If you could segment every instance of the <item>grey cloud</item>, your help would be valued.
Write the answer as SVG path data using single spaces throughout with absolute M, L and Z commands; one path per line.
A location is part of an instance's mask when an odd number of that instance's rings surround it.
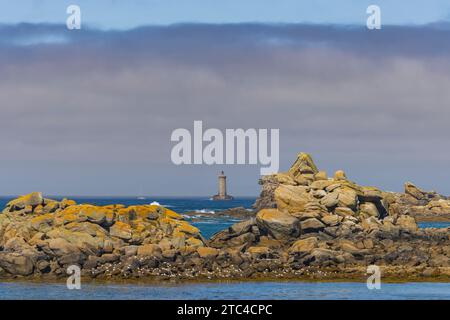
M 32 186 L 44 191 L 63 194 L 135 194 L 143 186 L 151 194 L 175 195 L 214 194 L 215 174 L 221 167 L 176 167 L 170 163 L 170 133 L 178 127 L 191 128 L 194 120 L 204 120 L 206 127 L 229 128 L 280 128 L 282 170 L 287 169 L 299 150 L 312 151 L 319 164 L 330 172 L 341 167 L 346 169 L 350 177 L 360 182 L 398 190 L 406 178 L 450 194 L 449 176 L 445 176 L 450 153 L 447 149 L 450 93 L 450 29 L 447 24 L 413 27 L 390 26 L 376 32 L 351 26 L 279 25 L 242 24 L 230 25 L 176 25 L 164 27 L 144 27 L 128 31 L 67 30 L 61 25 L 22 25 L 0 27 L 0 98 L 2 167 L 0 174 L 12 182 L 0 188 L 0 193 L 24 193 Z M 233 182 L 234 194 L 257 194 L 258 167 L 225 167 Z M 66 182 L 61 185 L 61 174 L 67 170 Z M 192 177 L 203 183 L 191 185 Z

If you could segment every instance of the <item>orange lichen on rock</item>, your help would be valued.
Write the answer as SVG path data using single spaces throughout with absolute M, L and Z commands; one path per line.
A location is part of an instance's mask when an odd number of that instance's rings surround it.
M 22 255 L 28 259 L 33 272 L 40 274 L 44 272 L 52 272 L 55 267 L 76 264 L 88 269 L 94 268 L 101 263 L 108 263 L 121 260 L 120 254 L 128 256 L 137 255 L 147 258 L 164 257 L 168 259 L 175 259 L 177 255 L 184 255 L 192 253 L 199 247 L 206 245 L 197 228 L 192 226 L 180 215 L 173 211 L 158 205 L 135 205 L 127 207 L 120 204 L 100 206 L 89 204 L 78 204 L 74 201 L 66 199 L 59 201 L 43 198 L 40 193 L 23 196 L 10 202 L 0 215 L 0 247 L 5 250 L 0 251 L 0 269 L 15 274 L 22 274 L 21 266 L 15 264 L 15 255 Z

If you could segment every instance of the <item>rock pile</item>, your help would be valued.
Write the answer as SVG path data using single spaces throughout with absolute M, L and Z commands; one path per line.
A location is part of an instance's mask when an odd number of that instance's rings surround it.
M 115 264 L 114 273 L 126 275 L 130 266 L 136 265 L 139 257 L 139 265 L 147 263 L 153 266 L 155 257 L 161 260 L 175 261 L 180 256 L 196 252 L 200 248 L 205 246 L 205 241 L 201 236 L 199 230 L 183 220 L 182 216 L 164 207 L 153 205 L 130 206 L 126 207 L 122 205 L 97 206 L 86 204 L 77 204 L 71 200 L 57 201 L 43 198 L 41 193 L 32 193 L 9 202 L 0 216 L 0 268 L 7 274 L 27 276 L 33 274 L 65 274 L 68 265 L 80 265 L 86 273 L 109 264 Z
M 312 265 L 323 267 L 331 266 L 338 267 L 353 265 L 365 266 L 369 264 L 407 266 L 418 268 L 442 267 L 442 272 L 449 273 L 450 261 L 450 245 L 448 229 L 419 229 L 413 216 L 406 214 L 402 209 L 401 198 L 417 197 L 417 201 L 426 201 L 428 206 L 436 202 L 443 203 L 443 198 L 435 193 L 426 193 L 408 184 L 405 196 L 382 191 L 374 187 L 361 186 L 347 179 L 346 174 L 341 170 L 336 172 L 332 178 L 328 178 L 326 173 L 317 169 L 310 155 L 300 152 L 296 161 L 288 172 L 261 178 L 262 189 L 261 196 L 254 205 L 259 211 L 255 219 L 234 226 L 215 235 L 209 244 L 218 248 L 232 247 L 255 254 L 287 259 L 289 265 L 303 268 Z
M 264 177 L 260 180 L 262 191 L 254 206 L 258 210 L 266 208 L 277 208 L 283 211 L 287 211 L 294 216 L 303 216 L 307 213 L 313 218 L 318 218 L 318 215 L 337 215 L 344 218 L 349 216 L 353 217 L 366 218 L 370 217 L 383 218 L 388 214 L 388 204 L 385 199 L 386 193 L 374 187 L 360 186 L 348 180 L 345 173 L 341 170 L 337 171 L 332 178 L 328 178 L 326 172 L 318 170 L 310 155 L 300 152 L 296 161 L 288 172 Z
M 388 196 L 391 198 L 397 212 L 401 214 L 410 215 L 421 221 L 450 221 L 450 199 L 433 191 L 428 192 L 420 189 L 410 182 L 406 182 L 404 188 L 404 193 L 392 193 Z

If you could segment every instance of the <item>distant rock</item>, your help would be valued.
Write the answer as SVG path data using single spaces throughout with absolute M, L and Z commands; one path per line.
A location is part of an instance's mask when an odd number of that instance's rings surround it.
M 229 217 L 239 219 L 246 219 L 256 216 L 256 211 L 242 207 L 236 207 L 213 212 L 203 211 L 192 211 L 184 212 L 183 215 L 191 217 L 194 219 L 203 218 L 216 218 Z
M 385 200 L 389 203 L 389 210 L 391 215 L 400 214 L 410 215 L 421 221 L 450 221 L 450 200 L 446 197 L 434 191 L 424 191 L 408 181 L 405 185 L 405 193 L 388 193 Z
M 406 194 L 419 201 L 423 201 L 428 202 L 428 201 L 442 199 L 443 197 L 433 191 L 429 192 L 424 191 L 420 189 L 412 183 L 410 182 L 406 182 L 404 186 L 405 191 L 405 195 Z

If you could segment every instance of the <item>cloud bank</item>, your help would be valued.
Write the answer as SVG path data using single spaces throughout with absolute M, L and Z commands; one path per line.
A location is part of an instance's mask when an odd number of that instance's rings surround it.
M 310 151 L 321 168 L 330 173 L 342 167 L 354 181 L 399 191 L 408 178 L 420 185 L 450 194 L 449 151 L 448 145 L 450 113 L 450 27 L 446 24 L 411 27 L 390 26 L 376 32 L 353 26 L 235 24 L 223 25 L 192 24 L 139 28 L 127 31 L 103 31 L 88 29 L 69 31 L 62 26 L 21 24 L 0 26 L 0 116 L 1 178 L 0 194 L 14 194 L 37 190 L 55 194 L 91 194 L 128 195 L 143 192 L 154 195 L 213 195 L 216 190 L 215 174 L 223 168 L 229 174 L 230 190 L 235 195 L 257 194 L 259 166 L 174 166 L 170 160 L 170 133 L 177 128 L 192 128 L 194 120 L 202 120 L 208 128 L 280 128 L 280 167 L 286 171 L 299 151 Z

